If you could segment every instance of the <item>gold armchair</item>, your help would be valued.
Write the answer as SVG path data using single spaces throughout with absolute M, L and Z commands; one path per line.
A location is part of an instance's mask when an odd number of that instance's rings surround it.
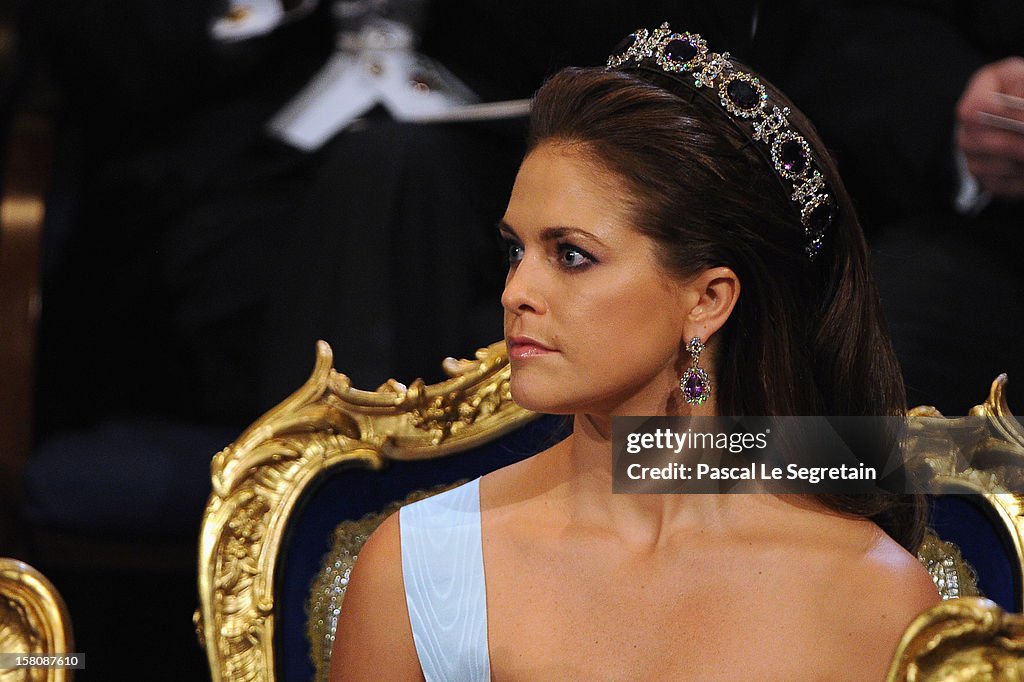
M 930 488 L 943 494 L 932 507 L 931 525 L 945 537 L 957 540 L 968 561 L 979 570 L 981 591 L 1013 611 L 1024 612 L 1024 495 L 1014 492 L 1024 490 L 1024 428 L 1008 407 L 1006 392 L 1008 381 L 1006 375 L 1001 375 L 993 381 L 987 401 L 972 408 L 966 417 L 945 418 L 931 406 L 911 409 L 911 451 L 917 453 L 917 463 L 932 480 Z M 966 528 L 965 520 L 973 516 L 972 528 Z
M 911 409 L 915 431 L 911 437 L 926 440 L 926 464 L 941 491 L 954 495 L 965 494 L 983 504 L 1001 537 L 1003 549 L 1014 564 L 1013 609 L 1016 613 L 1008 613 L 988 599 L 965 595 L 943 602 L 921 614 L 905 631 L 888 674 L 887 682 L 1007 682 L 1024 680 L 1024 625 L 1022 583 L 1024 568 L 1024 497 L 1018 493 L 1024 480 L 1024 429 L 1008 408 L 1006 397 L 1007 376 L 1002 375 L 993 382 L 988 399 L 963 418 L 945 418 L 931 407 Z M 938 584 L 943 572 L 932 572 Z M 989 551 L 997 554 L 1001 548 L 992 546 Z
M 71 622 L 62 598 L 52 584 L 37 570 L 18 560 L 0 557 L 0 653 L 19 653 L 39 655 L 71 652 L 73 648 Z M 65 682 L 72 678 L 72 669 L 58 668 L 0 669 L 0 682 Z
M 553 442 L 561 420 L 533 415 L 513 404 L 509 395 L 507 358 L 502 342 L 478 351 L 475 361 L 445 361 L 448 380 L 429 386 L 418 380 L 408 387 L 391 380 L 374 392 L 353 389 L 347 377 L 332 370 L 330 348 L 321 341 L 313 374 L 302 388 L 255 423 L 212 461 L 213 492 L 208 502 L 200 540 L 198 634 L 206 650 L 213 680 L 275 681 L 305 679 L 326 673 L 333 631 L 349 571 L 364 540 L 387 514 L 408 502 L 537 451 Z M 1006 406 L 1004 376 L 995 382 L 986 404 L 974 408 L 971 419 L 948 419 L 928 407 L 914 410 L 919 427 L 911 436 L 926 442 L 924 463 L 950 492 L 972 492 L 1000 527 L 1019 601 L 1024 555 L 1023 497 L 999 489 L 999 481 L 1014 483 L 1024 459 L 1024 433 Z M 969 679 L 937 676 L 989 656 L 1011 671 L 1010 657 L 1020 654 L 1020 616 L 1007 615 L 991 602 L 966 600 L 941 604 L 920 617 L 905 635 L 888 680 Z M 937 539 L 922 547 L 921 556 L 946 597 L 973 595 L 970 569 Z M 315 567 L 305 574 L 283 556 L 288 553 L 305 554 L 304 563 Z M 292 547 L 299 536 L 315 536 L 317 541 L 304 549 Z M 945 666 L 932 665 L 940 654 L 952 662 Z M 346 504 L 355 498 L 365 499 L 362 506 Z M 966 451 L 974 467 L 964 466 Z
M 341 519 L 356 519 L 406 497 L 411 490 L 435 487 L 486 472 L 539 450 L 546 436 L 535 437 L 531 429 L 551 429 L 511 401 L 508 386 L 508 367 L 503 342 L 480 350 L 474 361 L 445 360 L 444 367 L 449 379 L 429 386 L 419 380 L 406 387 L 392 380 L 373 392 L 352 389 L 348 377 L 333 371 L 330 346 L 318 343 L 315 371 L 303 387 L 248 428 L 234 443 L 214 457 L 212 464 L 212 492 L 204 515 L 199 548 L 200 607 L 196 614 L 197 631 L 208 655 L 213 681 L 307 679 L 312 675 L 303 610 L 312 580 L 328 547 L 329 535 Z M 310 547 L 298 550 L 313 567 L 307 576 L 298 578 L 291 603 L 287 586 L 302 571 L 281 560 L 283 543 L 300 535 L 317 537 Z M 288 669 L 280 650 L 303 650 L 290 656 L 298 671 Z M 366 479 L 366 473 L 386 467 L 395 475 Z M 369 499 L 364 507 L 348 505 L 357 495 Z M 340 477 L 342 485 L 334 487 L 327 473 Z M 507 437 L 513 442 L 496 446 Z M 330 517 L 325 526 L 318 517 Z

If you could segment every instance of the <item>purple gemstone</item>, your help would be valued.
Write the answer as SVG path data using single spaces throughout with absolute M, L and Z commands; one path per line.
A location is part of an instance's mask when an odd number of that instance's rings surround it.
M 808 222 L 809 226 L 814 233 L 822 233 L 830 226 L 835 216 L 835 208 L 832 202 L 825 202 L 815 207 L 810 213 L 808 217 Z
M 693 373 L 688 376 L 684 386 L 684 392 L 687 398 L 691 400 L 695 400 L 703 394 L 705 388 L 704 383 L 699 375 Z
M 676 39 L 669 42 L 665 47 L 664 52 L 665 56 L 673 61 L 680 62 L 688 62 L 699 53 L 697 47 L 689 41 L 681 39 Z
M 789 140 L 781 145 L 780 154 L 784 169 L 789 173 L 796 174 L 803 172 L 807 165 L 807 157 L 802 145 L 797 140 Z
M 759 94 L 755 88 L 749 83 L 740 79 L 736 79 L 729 83 L 726 89 L 727 94 L 732 103 L 738 107 L 745 110 L 750 110 L 756 108 L 759 102 Z
M 616 55 L 621 55 L 627 52 L 635 43 L 637 37 L 635 33 L 631 33 L 618 44 L 611 54 Z

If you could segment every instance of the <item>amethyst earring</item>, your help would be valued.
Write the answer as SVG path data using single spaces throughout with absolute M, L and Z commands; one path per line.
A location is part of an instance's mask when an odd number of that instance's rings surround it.
M 686 402 L 691 405 L 701 405 L 709 398 L 711 391 L 711 384 L 706 371 L 698 366 L 700 355 L 706 349 L 699 337 L 694 336 L 690 341 L 687 347 L 692 357 L 692 365 L 686 369 L 680 380 L 680 389 Z

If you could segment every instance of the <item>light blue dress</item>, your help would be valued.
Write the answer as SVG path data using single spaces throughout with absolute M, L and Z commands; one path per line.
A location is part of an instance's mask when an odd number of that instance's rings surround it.
M 486 596 L 481 537 L 479 483 L 477 479 L 459 487 L 403 507 L 400 511 L 400 529 L 403 578 L 412 632 L 420 664 L 427 682 L 485 682 L 491 679 L 487 637 Z

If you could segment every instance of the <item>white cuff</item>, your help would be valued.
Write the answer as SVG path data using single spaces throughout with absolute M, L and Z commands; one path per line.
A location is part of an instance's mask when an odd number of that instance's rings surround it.
M 991 194 L 982 190 L 979 182 L 968 170 L 965 155 L 958 147 L 954 146 L 954 158 L 957 174 L 957 191 L 954 200 L 954 206 L 959 214 L 968 216 L 977 214 L 989 204 L 992 198 Z

